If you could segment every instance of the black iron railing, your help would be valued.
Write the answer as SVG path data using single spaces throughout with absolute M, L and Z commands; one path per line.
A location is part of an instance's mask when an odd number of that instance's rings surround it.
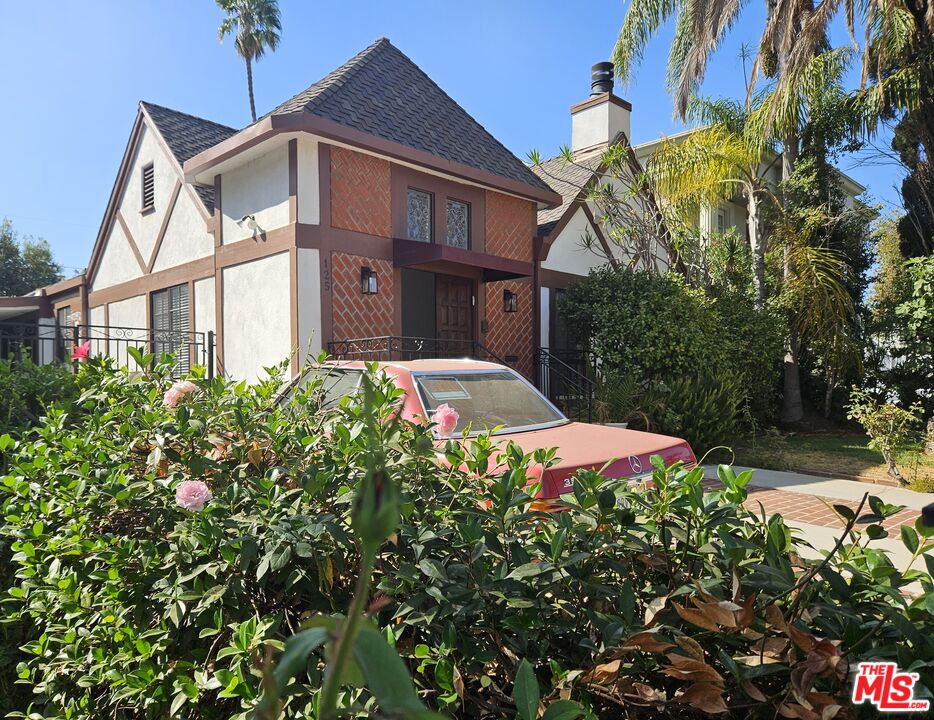
M 595 379 L 589 368 L 592 356 L 576 351 L 558 351 L 539 348 L 535 352 L 536 380 L 539 390 L 571 419 L 583 422 L 591 422 L 593 417 L 593 406 Z
M 56 324 L 0 322 L 0 357 L 21 360 L 27 358 L 37 364 L 70 361 L 75 348 L 88 343 L 89 355 L 109 355 L 122 365 L 129 361 L 128 348 L 133 347 L 158 355 L 165 353 L 175 353 L 180 373 L 187 372 L 194 363 L 206 366 L 209 378 L 214 376 L 214 332 L 169 331 L 127 327 L 87 325 L 61 326 Z
M 331 357 L 338 360 L 383 361 L 403 361 L 423 359 L 452 358 L 468 358 L 486 360 L 503 364 L 510 364 L 481 343 L 476 341 L 415 337 L 391 336 L 379 336 L 336 341 L 328 344 L 328 352 Z

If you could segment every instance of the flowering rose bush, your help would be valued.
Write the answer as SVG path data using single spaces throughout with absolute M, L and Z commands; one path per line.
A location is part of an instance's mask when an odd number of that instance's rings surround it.
M 445 403 L 438 406 L 432 415 L 432 422 L 436 423 L 439 433 L 443 436 L 447 436 L 452 434 L 456 428 L 459 421 L 459 415 L 454 408 Z
M 197 387 L 193 382 L 185 380 L 176 382 L 166 391 L 163 397 L 163 404 L 167 407 L 174 407 L 187 395 L 196 391 Z
M 184 401 L 167 408 L 163 397 L 174 383 L 168 368 L 141 356 L 142 374 L 114 369 L 98 357 L 80 365 L 78 407 L 54 411 L 26 442 L 0 436 L 7 469 L 0 482 L 0 563 L 7 563 L 4 615 L 28 631 L 1 652 L 21 689 L 9 716 L 33 720 L 299 718 L 333 717 L 328 707 L 339 707 L 343 716 L 429 718 L 427 708 L 455 717 L 534 718 L 702 717 L 714 712 L 738 718 L 833 717 L 847 701 L 847 668 L 867 659 L 893 660 L 932 687 L 934 587 L 922 567 L 901 573 L 869 541 L 887 533 L 877 521 L 896 510 L 873 499 L 874 524 L 859 532 L 847 507 L 840 510 L 852 533 L 823 563 L 801 559 L 801 541 L 778 517 L 758 518 L 741 509 L 749 476 L 721 468 L 722 489 L 706 490 L 699 470 L 655 467 L 654 488 L 637 492 L 621 481 L 580 473 L 566 512 L 551 516 L 533 510 L 527 467 L 553 458 L 553 450 L 528 457 L 516 445 L 498 446 L 490 436 L 444 443 L 440 465 L 431 428 L 402 421 L 392 410 L 401 392 L 383 377 L 374 379 L 363 396 L 323 410 L 316 379 L 281 400 L 275 377 L 252 387 L 196 375 Z M 916 565 L 932 549 L 927 528 L 900 530 Z M 340 643 L 354 624 L 354 642 Z
M 212 493 L 208 487 L 204 482 L 197 480 L 185 480 L 180 483 L 176 489 L 175 499 L 178 505 L 186 509 L 198 512 L 202 511 L 204 507 L 212 498 Z

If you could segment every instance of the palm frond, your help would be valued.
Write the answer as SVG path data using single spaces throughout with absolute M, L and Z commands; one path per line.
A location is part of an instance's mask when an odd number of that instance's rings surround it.
M 646 46 L 651 38 L 681 6 L 681 0 L 632 0 L 626 14 L 614 48 L 612 57 L 618 77 L 624 82 L 629 82 L 636 66 L 641 60 Z

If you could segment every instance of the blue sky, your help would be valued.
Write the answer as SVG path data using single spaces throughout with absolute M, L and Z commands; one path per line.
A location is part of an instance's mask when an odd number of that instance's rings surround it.
M 4 110 L 0 115 L 0 217 L 9 217 L 19 232 L 47 238 L 68 275 L 86 265 L 140 100 L 144 99 L 240 128 L 250 121 L 244 67 L 229 39 L 220 44 L 215 33 L 222 15 L 212 0 L 98 0 L 88 3 L 6 3 L 0 11 L 0 47 L 4 48 L 2 79 Z M 380 36 L 386 36 L 523 160 L 532 147 L 549 156 L 570 139 L 570 105 L 588 96 L 590 65 L 609 57 L 628 0 L 557 1 L 479 0 L 467 4 L 408 0 L 339 2 L 280 0 L 283 30 L 279 51 L 263 58 L 254 70 L 257 110 L 260 114 L 312 83 Z M 637 143 L 684 128 L 672 119 L 672 104 L 665 91 L 665 67 L 670 31 L 652 41 L 634 83 L 616 91 L 633 104 L 632 137 Z M 743 96 L 743 81 L 738 53 L 740 42 L 756 43 L 761 27 L 764 2 L 749 3 L 741 20 L 711 62 L 703 90 L 708 95 Z M 865 185 L 876 200 L 897 204 L 898 172 L 892 167 L 853 167 L 853 160 L 843 159 L 840 166 Z M 840 44 L 847 40 L 842 30 L 833 39 Z

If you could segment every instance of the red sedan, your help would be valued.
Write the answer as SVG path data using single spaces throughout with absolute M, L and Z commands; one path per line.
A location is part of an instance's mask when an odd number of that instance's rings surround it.
M 492 363 L 463 359 L 459 360 L 422 360 L 377 363 L 405 393 L 403 416 L 411 420 L 426 422 L 442 404 L 454 409 L 458 417 L 456 426 L 446 436 L 435 430 L 439 440 L 461 437 L 468 425 L 472 434 L 502 426 L 495 434 L 499 438 L 513 441 L 527 453 L 543 448 L 557 448 L 557 463 L 546 470 L 541 480 L 540 499 L 556 498 L 573 488 L 572 477 L 577 470 L 607 468 L 604 474 L 610 477 L 641 477 L 651 474 L 650 455 L 660 455 L 668 465 L 680 460 L 691 465 L 697 461 L 687 441 L 668 436 L 600 425 L 572 422 L 522 376 L 510 368 Z M 312 371 L 327 374 L 324 389 L 326 402 L 337 402 L 343 396 L 353 394 L 359 386 L 365 367 L 364 362 L 331 362 Z

